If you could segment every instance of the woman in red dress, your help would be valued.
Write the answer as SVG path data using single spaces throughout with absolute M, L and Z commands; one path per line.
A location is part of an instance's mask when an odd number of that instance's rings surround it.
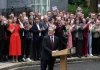
M 11 33 L 10 42 L 9 52 L 9 56 L 13 56 L 13 63 L 14 62 L 18 62 L 18 56 L 22 55 L 21 54 L 21 41 L 19 33 L 20 28 L 20 24 L 15 23 L 17 22 L 17 18 L 15 17 L 14 16 L 13 23 L 9 25 L 8 29 Z M 15 56 L 16 58 L 15 60 L 14 58 Z

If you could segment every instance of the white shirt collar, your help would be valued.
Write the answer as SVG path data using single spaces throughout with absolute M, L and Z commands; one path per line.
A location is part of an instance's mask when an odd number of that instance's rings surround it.
M 51 39 L 53 38 L 53 42 L 54 40 L 54 36 L 50 36 L 50 40 Z

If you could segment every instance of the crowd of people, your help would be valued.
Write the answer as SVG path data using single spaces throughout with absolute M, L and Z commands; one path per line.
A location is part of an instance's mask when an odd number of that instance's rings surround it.
M 76 47 L 76 56 L 80 58 L 83 56 L 95 56 L 93 55 L 99 56 L 100 54 L 100 18 L 100 14 L 92 13 L 90 13 L 88 17 L 85 17 L 83 12 L 78 10 L 77 10 L 75 14 L 67 12 L 67 13 L 63 10 L 61 11 L 56 11 L 50 12 L 52 11 L 47 11 L 47 13 L 42 19 L 42 14 L 40 13 L 35 13 L 32 11 L 31 10 L 28 17 L 26 14 L 26 12 L 23 12 L 19 14 L 19 16 L 14 15 L 14 13 L 11 13 L 8 18 L 7 18 L 1 14 L 0 15 L 0 62 L 5 61 L 12 60 L 13 62 L 24 61 L 30 61 L 35 60 L 33 61 L 39 60 L 41 59 L 41 55 L 43 46 L 42 47 L 43 39 L 44 37 L 48 35 L 48 28 L 51 27 L 55 29 L 55 37 L 56 35 L 59 39 L 59 50 L 62 50 L 68 48 Z

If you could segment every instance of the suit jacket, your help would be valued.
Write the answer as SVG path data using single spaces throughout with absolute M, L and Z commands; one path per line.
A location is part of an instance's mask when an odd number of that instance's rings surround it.
M 45 36 L 43 40 L 42 47 L 43 47 L 41 57 L 41 59 L 48 60 L 53 59 L 51 58 L 55 58 L 56 57 L 52 57 L 52 50 L 53 52 L 51 44 L 50 36 L 48 35 L 49 36 Z M 59 41 L 58 37 L 54 36 L 54 50 L 58 50 L 59 48 Z
M 100 36 L 100 32 L 97 31 L 100 30 L 100 25 L 96 26 L 98 25 L 94 25 L 92 29 L 93 35 L 91 35 L 95 38 L 99 38 Z
M 73 29 L 73 37 L 75 41 L 76 39 L 77 37 L 78 39 L 79 40 L 83 40 L 84 36 L 84 32 L 83 25 L 81 24 L 77 24 L 79 25 L 75 25 Z M 81 27 L 77 29 L 77 26 L 79 26 Z M 78 37 L 75 36 L 78 34 Z
M 23 28 L 19 30 L 19 33 L 21 38 L 25 36 L 25 29 Z M 23 34 L 24 32 L 24 36 Z
M 25 29 L 23 28 L 22 27 L 19 31 L 20 36 L 21 38 L 25 37 Z M 24 27 L 24 24 L 25 23 L 21 22 L 23 25 Z
M 40 23 L 43 25 L 43 26 L 45 30 L 43 32 L 43 36 L 47 36 L 48 34 L 48 28 L 47 23 L 43 21 L 43 22 Z M 49 22 L 48 23 L 49 25 Z
M 55 31 L 55 35 L 60 38 L 62 38 L 63 32 L 63 30 L 66 30 L 65 26 L 63 25 L 60 27 L 59 27 L 58 23 L 59 25 L 58 21 L 56 24 L 55 22 L 56 27 Z
M 39 38 L 42 37 L 42 32 L 41 33 L 41 37 L 40 35 L 39 37 L 40 30 L 39 32 L 37 25 L 35 24 L 37 23 L 34 23 L 31 29 L 30 29 L 33 34 L 33 37 L 35 41 L 37 41 L 41 39 Z M 42 28 L 42 24 L 39 23 L 40 28 Z
M 5 25 L 1 23 L 3 22 L 0 21 L 0 39 L 4 39 L 5 31 Z

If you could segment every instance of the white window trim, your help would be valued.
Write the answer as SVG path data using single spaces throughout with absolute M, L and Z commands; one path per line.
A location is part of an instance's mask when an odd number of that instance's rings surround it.
M 47 0 L 47 3 L 45 4 L 44 5 L 42 0 L 40 0 L 40 4 L 36 4 L 36 1 L 37 0 L 35 0 L 35 3 L 34 3 L 30 5 L 32 8 L 33 9 L 32 5 L 33 6 L 35 6 L 35 10 L 34 10 L 36 13 L 36 6 L 41 6 L 41 11 L 39 12 L 43 14 L 43 17 L 46 13 L 44 15 L 43 13 L 42 6 L 45 5 L 46 5 L 46 11 L 50 10 L 50 0 Z M 33 1 L 33 2 L 34 2 L 34 1 Z

